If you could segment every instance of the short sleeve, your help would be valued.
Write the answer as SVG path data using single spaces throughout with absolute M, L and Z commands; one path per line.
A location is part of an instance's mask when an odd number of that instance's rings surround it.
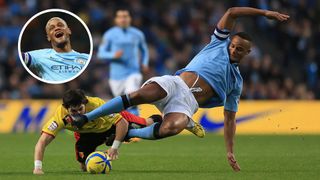
M 63 117 L 62 110 L 62 106 L 59 106 L 56 111 L 53 117 L 51 117 L 49 121 L 43 126 L 42 131 L 42 132 L 46 133 L 55 137 L 60 130 L 65 127 L 65 125 L 62 119 Z
M 233 91 L 229 96 L 228 94 L 224 107 L 224 109 L 230 111 L 236 112 L 238 111 L 238 107 L 241 93 L 237 93 L 237 91 Z
M 32 55 L 31 57 L 30 53 L 26 52 L 27 53 L 22 53 L 22 56 L 23 60 L 27 67 L 30 67 L 32 63 Z
M 228 38 L 230 35 L 230 31 L 225 29 L 221 30 L 216 27 L 214 31 L 212 39 L 213 38 L 215 38 L 222 41 L 228 39 Z

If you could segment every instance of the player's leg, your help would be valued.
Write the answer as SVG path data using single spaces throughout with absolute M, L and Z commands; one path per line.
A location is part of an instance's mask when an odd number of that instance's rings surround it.
M 80 164 L 80 168 L 82 171 L 86 171 L 85 161 L 89 154 L 95 151 L 98 146 L 104 143 L 105 139 L 105 134 L 103 133 L 75 133 L 76 142 L 75 145 L 76 158 L 77 160 Z
M 179 133 L 187 127 L 189 120 L 188 116 L 182 113 L 170 113 L 165 115 L 163 120 L 159 129 L 159 137 L 162 138 L 171 136 L 179 134 Z
M 122 111 L 119 113 L 129 124 L 129 125 L 133 127 L 134 128 L 139 128 L 146 127 L 147 123 L 146 119 L 138 116 L 128 111 Z
M 193 95 L 190 91 L 188 86 L 178 77 L 168 76 L 163 76 L 165 77 L 153 79 L 158 83 L 164 88 L 168 95 L 160 101 L 157 101 L 156 105 L 160 111 L 162 111 L 165 115 L 164 119 L 162 123 L 156 123 L 152 124 L 148 127 L 140 129 L 130 129 L 128 133 L 129 137 L 140 137 L 146 139 L 157 139 L 174 135 L 179 133 L 185 128 L 187 129 L 199 137 L 204 137 L 205 133 L 202 127 L 191 119 L 192 115 L 197 111 L 198 107 L 196 100 Z
M 125 85 L 124 87 L 125 81 L 123 80 L 115 80 L 109 79 L 108 83 L 109 82 L 110 89 L 112 93 L 112 94 L 114 97 L 119 96 L 123 94 L 125 90 Z
M 129 138 L 130 137 L 139 137 L 145 139 L 159 139 L 175 135 L 179 133 L 184 129 L 187 127 L 189 120 L 188 116 L 182 113 L 177 113 L 173 112 L 165 115 L 163 120 L 159 122 L 156 122 L 147 127 L 139 129 L 130 129 L 128 133 Z
M 163 120 L 162 115 L 156 114 L 155 114 L 151 116 L 146 119 L 146 126 L 149 126 L 154 123 L 158 123 L 156 122 L 161 123 Z
M 112 99 L 103 105 L 96 109 L 86 114 L 87 117 L 89 121 L 97 118 L 103 116 L 123 111 L 129 107 L 134 106 L 141 104 L 150 103 L 157 101 L 166 97 L 167 95 L 166 91 L 159 85 L 155 82 L 151 82 L 134 92 L 129 94 L 130 95 L 124 95 L 116 97 Z

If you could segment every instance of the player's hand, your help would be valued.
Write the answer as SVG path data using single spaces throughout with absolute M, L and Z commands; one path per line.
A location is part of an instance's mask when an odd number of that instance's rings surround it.
M 75 114 L 77 115 L 67 115 L 62 119 L 65 121 L 69 123 L 71 123 L 71 124 L 75 129 L 79 129 L 83 127 L 88 121 L 88 119 L 85 115 L 79 114 Z
M 119 50 L 115 52 L 114 58 L 117 59 L 121 58 L 122 54 L 123 56 L 123 51 L 121 50 Z
M 274 19 L 280 21 L 284 21 L 288 20 L 290 16 L 285 14 L 282 14 L 278 12 L 274 11 L 266 11 L 265 16 L 270 19 Z
M 115 149 L 111 148 L 107 150 L 107 154 L 109 155 L 110 159 L 109 158 L 110 161 L 118 159 L 118 153 L 119 155 L 118 150 L 119 149 Z
M 42 169 L 35 168 L 33 171 L 33 174 L 36 175 L 41 175 L 45 173 L 43 172 Z
M 234 154 L 230 152 L 228 152 L 227 155 L 227 159 L 230 165 L 233 169 L 233 170 L 237 172 L 240 171 L 240 167 L 235 158 Z

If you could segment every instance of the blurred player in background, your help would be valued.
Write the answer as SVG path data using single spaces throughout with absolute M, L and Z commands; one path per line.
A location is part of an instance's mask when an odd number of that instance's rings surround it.
M 218 23 L 211 38 L 211 42 L 198 53 L 185 68 L 178 71 L 175 76 L 165 76 L 152 78 L 145 83 L 140 89 L 132 93 L 116 97 L 100 107 L 84 115 L 74 117 L 73 124 L 81 127 L 89 121 L 98 117 L 121 111 L 131 106 L 146 103 L 154 103 L 164 115 L 164 120 L 158 124 L 158 122 L 148 127 L 140 129 L 133 129 L 128 132 L 129 137 L 138 137 L 148 139 L 158 139 L 178 134 L 185 128 L 189 130 L 200 137 L 204 137 L 204 131 L 202 127 L 191 119 L 193 114 L 197 111 L 198 107 L 205 108 L 210 108 L 220 106 L 224 106 L 224 133 L 227 155 L 227 160 L 234 171 L 239 171 L 240 167 L 235 158 L 233 149 L 236 126 L 235 118 L 241 94 L 243 81 L 238 66 L 242 58 L 250 53 L 251 45 L 251 40 L 250 36 L 243 32 L 239 32 L 230 37 L 230 33 L 238 17 L 247 16 L 263 16 L 281 21 L 286 21 L 290 16 L 276 12 L 246 7 L 235 7 L 227 10 Z
M 97 57 L 102 60 L 106 60 L 110 62 L 110 66 L 109 83 L 111 90 L 114 96 L 118 96 L 122 94 L 127 94 L 132 92 L 140 88 L 142 81 L 142 76 L 141 71 L 145 74 L 148 70 L 148 65 L 149 57 L 148 50 L 144 34 L 136 28 L 131 26 L 131 19 L 130 15 L 129 10 L 125 9 L 118 9 L 115 14 L 115 18 L 114 20 L 116 25 L 104 33 L 101 43 L 98 50 Z M 132 107 L 128 110 L 132 113 L 138 115 L 138 111 L 137 107 Z
M 62 19 L 58 17 L 52 17 L 47 23 L 45 28 L 47 39 L 51 44 L 52 48 L 43 49 L 31 51 L 22 54 L 23 60 L 26 65 L 33 73 L 39 77 L 44 80 L 51 81 L 63 81 L 71 78 L 77 75 L 82 69 L 85 65 L 89 59 L 89 54 L 76 52 L 72 49 L 70 37 L 72 33 L 66 22 Z
M 128 141 L 130 140 L 125 137 L 128 130 L 128 125 L 131 128 L 141 128 L 154 123 L 154 122 L 163 120 L 160 115 L 154 115 L 146 119 L 136 116 L 126 111 L 122 111 L 121 113 L 104 116 L 97 118 L 80 129 L 73 127 L 70 123 L 68 118 L 63 118 L 68 114 L 82 114 L 89 112 L 105 103 L 101 98 L 85 96 L 84 91 L 77 89 L 79 90 L 70 90 L 65 93 L 63 97 L 63 104 L 58 107 L 53 117 L 43 126 L 42 133 L 35 147 L 35 152 L 34 156 L 35 162 L 35 166 L 33 172 L 35 174 L 43 174 L 42 165 L 45 149 L 49 143 L 53 140 L 59 131 L 63 129 L 74 131 L 76 141 L 75 148 L 77 161 L 79 162 L 82 170 L 86 172 L 85 163 L 86 157 L 91 153 L 95 151 L 98 146 L 105 143 L 106 145 L 112 147 L 107 151 L 112 161 L 113 160 L 118 158 L 118 149 L 123 140 Z

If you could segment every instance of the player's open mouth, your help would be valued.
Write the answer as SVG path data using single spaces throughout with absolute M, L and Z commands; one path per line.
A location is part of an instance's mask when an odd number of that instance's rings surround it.
M 58 38 L 62 37 L 64 34 L 63 32 L 57 32 L 56 34 L 55 32 L 55 37 Z

